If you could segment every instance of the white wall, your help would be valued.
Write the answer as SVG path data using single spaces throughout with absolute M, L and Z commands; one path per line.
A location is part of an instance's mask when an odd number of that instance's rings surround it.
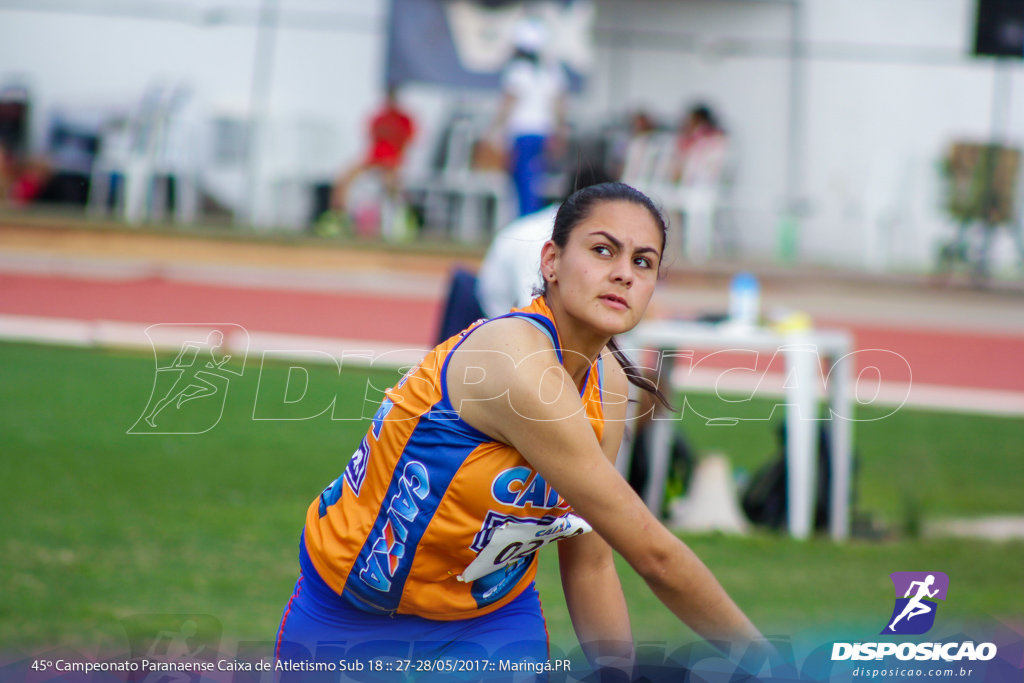
M 749 42 L 766 41 L 782 46 L 788 34 L 789 6 L 781 3 L 719 0 L 694 0 L 687 2 L 656 0 L 634 3 L 627 0 L 602 0 L 597 7 L 598 69 L 584 109 L 622 113 L 641 106 L 665 123 L 675 124 L 689 105 L 698 100 L 709 103 L 720 115 L 730 135 L 739 161 L 735 191 L 736 210 L 734 216 L 745 250 L 754 252 L 771 251 L 775 224 L 785 196 L 785 171 L 789 64 L 781 57 L 740 58 L 722 55 L 722 39 L 730 38 Z
M 895 267 L 926 268 L 933 262 L 937 243 L 951 235 L 952 226 L 941 210 L 942 186 L 939 164 L 952 139 L 988 140 L 992 122 L 994 62 L 968 57 L 973 40 L 974 2 L 970 0 L 817 0 L 808 4 L 807 25 L 810 54 L 807 69 L 805 192 L 812 204 L 805 225 L 804 254 L 818 261 Z M 1012 117 L 1008 137 L 1019 145 L 1024 129 L 1020 117 Z M 999 244 L 1000 261 L 1012 256 L 1012 246 L 1007 239 Z M 868 251 L 873 238 L 881 250 L 873 260 Z M 1023 83 L 1019 66 L 1012 67 L 1017 88 Z
M 31 11 L 0 6 L 0 83 L 15 75 L 23 75 L 32 89 L 35 107 L 33 132 L 37 147 L 45 130 L 45 117 L 50 107 L 132 107 L 148 86 L 154 83 L 189 83 L 204 111 L 246 114 L 250 109 L 256 37 L 257 0 L 237 0 L 233 3 L 180 2 L 179 7 L 200 10 L 207 6 L 226 6 L 232 10 L 224 23 L 203 24 L 201 12 L 153 12 L 151 19 L 145 18 L 147 2 L 138 2 L 140 10 L 129 17 L 100 14 L 108 2 L 49 3 L 61 11 Z M 333 122 L 339 131 L 338 164 L 357 153 L 366 119 L 382 97 L 385 0 L 281 0 L 280 25 L 276 33 L 268 112 L 271 117 L 308 117 Z M 174 5 L 154 1 L 158 9 Z M 81 11 L 66 11 L 77 5 Z
M 975 0 L 803 0 L 802 100 L 799 109 L 799 199 L 803 207 L 800 254 L 804 261 L 853 267 L 922 269 L 932 266 L 937 242 L 950 236 L 952 227 L 941 211 L 941 183 L 937 165 L 952 139 L 987 140 L 993 116 L 994 62 L 968 56 L 973 36 Z M 787 143 L 791 75 L 786 43 L 790 34 L 792 13 L 790 3 L 729 0 L 598 0 L 598 67 L 584 110 L 622 112 L 641 106 L 674 121 L 691 101 L 708 100 L 721 114 L 735 142 L 739 160 L 734 213 L 743 249 L 750 256 L 770 256 L 776 252 L 778 220 L 787 203 Z M 1024 96 L 1013 99 L 1006 138 L 1017 145 L 1024 139 Z M 998 241 L 996 259 L 1006 264 L 1017 258 L 1007 233 Z M 1024 85 L 1022 67 L 1008 66 L 1015 93 Z
M 952 138 L 986 139 L 992 122 L 993 62 L 969 57 L 975 0 L 804 0 L 803 99 L 799 108 L 800 196 L 806 208 L 801 230 L 801 256 L 807 261 L 856 267 L 926 268 L 932 261 L 936 241 L 951 230 L 940 209 L 937 164 Z M 779 217 L 787 205 L 787 160 L 791 72 L 787 43 L 791 27 L 790 3 L 762 0 L 598 0 L 596 60 L 588 91 L 574 101 L 573 114 L 586 126 L 642 106 L 673 122 L 694 99 L 709 101 L 720 112 L 734 140 L 739 161 L 733 214 L 744 253 L 758 258 L 775 255 Z M 153 80 L 190 82 L 205 108 L 246 113 L 250 104 L 258 0 L 125 1 L 97 0 L 8 0 L 0 3 L 0 78 L 25 73 L 34 92 L 37 140 L 49 107 L 132 105 Z M 333 122 L 338 135 L 332 155 L 340 165 L 360 153 L 366 119 L 382 95 L 386 0 L 282 0 L 269 102 L 270 116 L 312 118 Z M 457 96 L 480 100 L 480 94 L 452 93 L 430 86 L 412 86 L 404 96 L 422 124 L 413 160 L 422 163 L 445 111 Z M 1016 143 L 1024 142 L 1024 94 L 1013 99 L 1007 137 Z M 1010 66 L 1013 92 L 1024 93 L 1024 69 Z M 1012 258 L 1008 239 L 998 245 L 1003 262 Z M 202 21 L 221 10 L 221 23 Z M 155 7 L 158 19 L 141 18 Z

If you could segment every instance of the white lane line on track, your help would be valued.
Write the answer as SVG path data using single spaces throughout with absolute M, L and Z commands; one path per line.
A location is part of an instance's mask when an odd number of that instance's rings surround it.
M 419 362 L 430 348 L 384 342 L 249 331 L 247 340 L 228 338 L 227 347 L 235 353 L 248 353 L 252 362 L 269 351 L 278 359 L 392 369 L 406 368 Z M 0 315 L 0 340 L 79 346 L 117 347 L 152 350 L 152 344 L 146 332 L 150 324 L 100 320 L 80 320 L 8 315 Z M 1009 416 L 1024 416 L 1024 392 L 1019 392 L 892 382 L 882 382 L 867 393 L 875 398 L 871 405 L 891 407 L 901 405 L 921 409 Z M 723 370 L 691 370 L 677 367 L 673 383 L 679 387 L 689 387 L 703 392 L 718 391 L 735 401 L 737 395 L 761 398 L 778 398 L 784 395 L 782 388 L 785 379 L 782 374 L 771 373 L 751 378 L 743 378 L 747 373 L 728 373 Z
M 915 383 L 882 381 L 869 383 L 859 390 L 855 387 L 855 397 L 859 396 L 863 403 L 878 406 L 904 406 L 921 409 L 1012 416 L 1024 416 L 1024 392 Z M 787 377 L 782 373 L 731 373 L 726 369 L 690 369 L 679 365 L 673 372 L 673 386 L 678 387 L 692 387 L 703 392 L 712 391 L 732 401 L 736 401 L 738 397 L 781 398 L 785 396 L 784 384 Z

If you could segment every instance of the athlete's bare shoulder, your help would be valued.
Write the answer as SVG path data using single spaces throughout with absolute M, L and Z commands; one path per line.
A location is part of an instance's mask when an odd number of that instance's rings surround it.
M 471 333 L 459 347 L 459 351 L 492 351 L 506 353 L 512 358 L 521 359 L 534 353 L 550 350 L 557 363 L 551 339 L 534 324 L 520 317 L 508 317 L 488 321 L 482 324 Z M 453 357 L 453 362 L 459 355 L 457 351 Z
M 446 382 L 452 406 L 467 423 L 495 439 L 507 442 L 505 432 L 510 423 L 526 415 L 536 417 L 535 412 L 553 409 L 541 400 L 539 408 L 531 404 L 542 396 L 558 396 L 564 383 L 571 382 L 561 365 L 550 338 L 529 321 L 513 317 L 494 320 L 481 325 L 468 336 L 450 358 L 446 375 Z M 543 390 L 548 383 L 551 389 Z

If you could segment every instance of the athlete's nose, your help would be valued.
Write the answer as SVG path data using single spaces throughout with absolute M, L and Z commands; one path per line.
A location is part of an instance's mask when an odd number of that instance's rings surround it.
M 628 254 L 624 253 L 614 260 L 611 276 L 612 281 L 621 283 L 628 287 L 632 284 L 634 274 L 632 268 L 631 259 Z

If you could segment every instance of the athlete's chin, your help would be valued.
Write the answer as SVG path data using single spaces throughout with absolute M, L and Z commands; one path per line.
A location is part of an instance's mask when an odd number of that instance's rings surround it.
M 627 309 L 622 311 L 605 311 L 600 315 L 595 317 L 592 323 L 595 329 L 605 336 L 613 336 L 625 333 L 633 329 L 639 321 L 640 317 L 636 312 L 631 309 Z

